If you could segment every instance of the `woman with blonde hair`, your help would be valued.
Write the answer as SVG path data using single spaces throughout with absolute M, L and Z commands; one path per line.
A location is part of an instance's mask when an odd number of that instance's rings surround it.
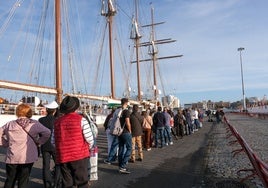
M 7 148 L 6 153 L 6 157 L 5 161 L 6 165 L 6 179 L 4 187 L 9 188 L 15 187 L 16 181 L 18 181 L 18 187 L 22 188 L 26 188 L 28 184 L 31 171 L 34 162 L 38 160 L 38 155 L 37 146 L 45 143 L 48 139 L 51 133 L 49 129 L 45 127 L 40 123 L 36 120 L 31 119 L 33 113 L 31 107 L 28 105 L 23 103 L 18 105 L 16 109 L 16 113 L 17 119 L 10 121 L 0 128 L 0 137 L 2 138 L 0 141 L 0 145 Z

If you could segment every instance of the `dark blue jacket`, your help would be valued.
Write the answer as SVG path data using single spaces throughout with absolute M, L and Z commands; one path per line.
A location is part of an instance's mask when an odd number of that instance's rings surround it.
M 153 117 L 153 123 L 156 128 L 160 127 L 164 127 L 166 123 L 166 121 L 165 117 L 163 113 L 158 111 L 158 112 L 155 113 Z

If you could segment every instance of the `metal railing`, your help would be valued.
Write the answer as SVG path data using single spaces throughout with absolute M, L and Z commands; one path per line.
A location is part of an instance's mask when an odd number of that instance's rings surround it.
M 268 113 L 253 112 L 231 112 L 237 114 L 246 115 L 250 117 L 253 117 L 261 119 L 268 119 Z
M 262 182 L 265 188 L 268 188 L 268 166 L 261 158 L 257 156 L 257 154 L 253 151 L 245 140 L 238 132 L 229 122 L 225 116 L 224 117 L 224 121 L 228 126 L 228 131 L 231 132 L 228 136 L 228 137 L 233 136 L 237 139 L 229 142 L 230 144 L 239 143 L 241 147 L 241 149 L 237 149 L 232 152 L 234 154 L 233 156 L 241 152 L 245 152 L 247 155 L 250 161 L 253 168 L 248 169 L 241 169 L 237 171 L 237 172 L 239 176 L 241 172 L 251 172 L 250 174 L 245 177 L 241 180 L 242 182 L 245 180 L 250 178 L 254 176 L 258 176 Z

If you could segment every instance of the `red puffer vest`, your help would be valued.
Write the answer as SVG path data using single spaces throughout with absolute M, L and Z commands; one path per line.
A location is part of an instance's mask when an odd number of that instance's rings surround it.
M 66 114 L 55 121 L 54 136 L 55 134 L 56 155 L 56 159 L 57 163 L 64 163 L 68 162 L 75 161 L 89 157 L 89 144 L 85 141 L 81 125 L 82 116 L 74 112 Z

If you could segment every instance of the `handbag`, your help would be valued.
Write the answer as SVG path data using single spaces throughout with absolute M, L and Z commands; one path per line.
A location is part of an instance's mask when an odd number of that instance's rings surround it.
M 98 130 L 97 126 L 87 114 L 84 115 L 89 123 L 92 134 L 93 135 L 94 143 L 90 150 L 90 156 L 88 166 L 88 177 L 90 181 L 97 180 L 98 180 L 98 149 L 96 141 L 97 141 Z
M 30 135 L 30 137 L 34 142 L 36 144 L 38 155 L 39 158 L 41 154 L 41 147 L 35 140 L 32 135 L 29 134 L 29 132 L 27 132 L 23 126 L 17 121 L 16 120 L 17 124 L 19 124 L 21 127 L 25 132 L 26 133 L 27 133 L 29 137 Z
M 97 146 L 93 146 L 93 148 L 91 148 L 90 152 L 90 156 L 88 170 L 89 179 L 90 181 L 94 180 L 98 180 L 98 148 Z

